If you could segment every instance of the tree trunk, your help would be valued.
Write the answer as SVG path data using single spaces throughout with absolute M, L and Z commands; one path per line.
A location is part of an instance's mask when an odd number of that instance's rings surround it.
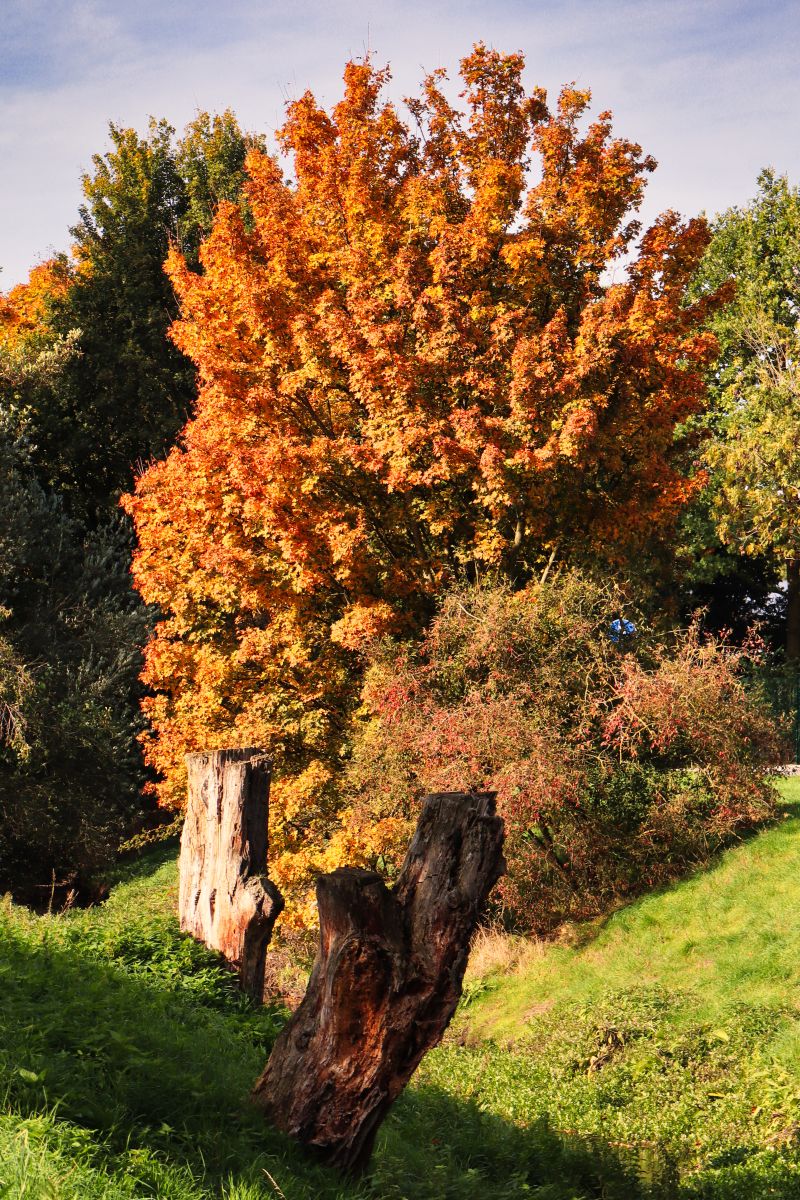
M 284 903 L 276 887 L 266 878 L 268 842 L 268 805 L 272 761 L 257 749 L 233 749 L 188 755 L 188 806 L 181 840 L 179 900 L 180 928 L 224 955 L 239 971 L 242 988 L 260 1003 L 263 999 L 265 956 L 274 925 Z
M 426 1052 L 440 1041 L 458 1003 L 471 938 L 490 891 L 503 871 L 503 822 L 495 814 L 494 794 L 449 793 L 427 796 L 396 887 L 390 892 L 376 873 L 345 867 L 317 880 L 320 945 L 305 998 L 276 1043 L 253 1097 L 272 1123 L 345 1172 L 355 1174 L 366 1168 L 380 1123 Z
M 800 559 L 792 559 L 787 564 L 787 621 L 786 654 L 787 661 L 796 665 L 800 662 Z

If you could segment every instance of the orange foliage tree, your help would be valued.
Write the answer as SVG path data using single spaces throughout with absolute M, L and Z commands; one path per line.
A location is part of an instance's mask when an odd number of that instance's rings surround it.
M 0 293 L 0 347 L 11 349 L 20 348 L 27 340 L 46 335 L 49 312 L 52 303 L 67 293 L 73 274 L 70 264 L 64 255 L 47 260 L 32 268 L 27 282 L 17 285 L 6 294 Z
M 451 104 L 443 71 L 428 76 L 405 121 L 383 94 L 389 75 L 368 61 L 347 64 L 343 100 L 328 113 L 308 93 L 290 105 L 278 141 L 285 158 L 253 150 L 247 159 L 246 207 L 222 203 L 196 272 L 173 250 L 167 268 L 182 305 L 173 340 L 197 365 L 201 387 L 196 413 L 169 457 L 145 470 L 127 504 L 139 532 L 134 574 L 144 598 L 164 613 L 147 653 L 148 754 L 163 804 L 182 804 L 186 750 L 247 743 L 272 748 L 280 765 L 273 797 L 273 870 L 288 896 L 300 896 L 312 869 L 358 854 L 344 834 L 336 779 L 359 686 L 358 650 L 369 637 L 418 631 L 430 619 L 437 595 L 453 580 L 493 572 L 521 581 L 545 559 L 622 563 L 668 532 L 692 488 L 675 459 L 675 427 L 704 402 L 701 369 L 714 344 L 700 326 L 714 298 L 687 305 L 686 286 L 708 241 L 705 223 L 666 213 L 643 236 L 635 215 L 652 162 L 635 143 L 612 137 L 610 113 L 586 124 L 590 93 L 567 86 L 551 110 L 543 90 L 525 91 L 522 55 L 503 56 L 479 44 L 462 63 L 464 112 Z M 620 282 L 608 283 L 610 269 L 632 255 Z

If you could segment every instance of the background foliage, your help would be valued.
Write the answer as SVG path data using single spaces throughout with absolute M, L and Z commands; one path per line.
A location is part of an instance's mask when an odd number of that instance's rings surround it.
M 713 223 L 713 236 L 691 288 L 695 296 L 713 293 L 726 279 L 736 283 L 729 303 L 709 317 L 709 326 L 718 340 L 718 354 L 709 372 L 710 404 L 700 423 L 707 437 L 703 458 L 709 481 L 686 517 L 687 548 L 694 561 L 689 568 L 684 607 L 709 604 L 712 624 L 740 628 L 755 617 L 761 618 L 792 662 L 800 657 L 800 547 L 798 517 L 800 398 L 798 359 L 800 348 L 800 192 L 784 178 L 766 170 L 759 176 L 757 196 L 747 205 L 722 213 Z M 779 580 L 786 580 L 786 590 L 780 594 Z
M 140 809 L 141 765 L 135 738 L 141 726 L 137 710 L 143 644 L 151 619 L 132 589 L 129 576 L 130 534 L 120 518 L 108 519 L 89 534 L 64 512 L 60 499 L 44 492 L 30 463 L 24 424 L 7 413 L 0 417 L 0 508 L 4 516 L 0 541 L 0 885 L 37 897 L 37 884 L 77 882 L 108 866 L 121 837 Z M 45 368 L 29 364 L 26 381 L 39 377 Z
M 38 888 L 53 881 L 79 884 L 108 866 L 122 838 L 141 822 L 144 772 L 139 748 L 142 650 L 153 619 L 130 585 L 131 526 L 117 509 L 118 494 L 132 481 L 134 464 L 166 449 L 187 416 L 195 390 L 193 367 L 165 337 L 177 308 L 162 265 L 171 239 L 178 238 L 192 259 L 218 201 L 239 196 L 247 140 L 231 113 L 215 118 L 200 114 L 178 141 L 167 122 L 152 122 L 147 137 L 111 126 L 112 150 L 94 158 L 94 171 L 83 179 L 84 195 L 71 258 L 61 255 L 33 269 L 29 280 L 0 299 L 0 638 L 0 885 L 42 897 Z

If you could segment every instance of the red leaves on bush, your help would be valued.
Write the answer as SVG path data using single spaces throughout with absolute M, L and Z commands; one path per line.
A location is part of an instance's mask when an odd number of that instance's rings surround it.
M 430 790 L 495 789 L 507 828 L 508 874 L 498 887 L 502 905 L 517 924 L 542 933 L 564 919 L 592 916 L 618 901 L 704 861 L 728 840 L 773 814 L 775 795 L 763 768 L 780 760 L 781 745 L 773 719 L 744 678 L 757 646 L 740 649 L 701 636 L 698 626 L 659 638 L 636 613 L 636 634 L 618 646 L 611 639 L 611 619 L 631 608 L 618 590 L 569 574 L 553 583 L 520 591 L 475 588 L 448 596 L 416 655 L 386 644 L 377 652 L 363 691 L 367 717 L 357 738 L 348 780 L 361 798 L 353 810 L 363 829 L 374 797 L 380 793 L 382 815 L 394 818 L 394 840 L 372 845 L 372 861 L 390 864 L 401 856 L 406 828 L 419 794 Z

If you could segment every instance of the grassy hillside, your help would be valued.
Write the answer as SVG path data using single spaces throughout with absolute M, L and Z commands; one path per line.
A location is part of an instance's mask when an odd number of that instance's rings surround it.
M 250 1111 L 246 1098 L 284 1014 L 251 1009 L 212 956 L 178 933 L 174 917 L 174 846 L 150 855 L 124 872 L 106 905 L 83 912 L 38 918 L 5 903 L 0 912 L 0 1196 L 90 1200 L 95 1197 L 253 1200 L 257 1197 L 423 1200 L 530 1197 L 540 1200 L 630 1200 L 675 1197 L 721 1200 L 800 1196 L 800 818 L 791 811 L 780 825 L 726 854 L 711 871 L 630 906 L 599 926 L 580 929 L 572 943 L 541 948 L 500 944 L 501 963 L 471 976 L 462 1010 L 444 1046 L 429 1056 L 380 1136 L 372 1179 L 359 1187 L 343 1183 L 309 1162 Z M 800 805 L 800 782 L 783 784 L 787 801 Z
M 800 1196 L 800 779 L 781 783 L 787 809 L 782 823 L 728 853 L 712 868 L 676 886 L 645 897 L 605 921 L 577 930 L 571 944 L 517 948 L 517 963 L 470 979 L 460 1031 L 468 1049 L 456 1052 L 463 1092 L 464 1052 L 472 1058 L 475 1093 L 492 1095 L 495 1111 L 516 1122 L 545 1115 L 559 1129 L 602 1140 L 637 1158 L 668 1195 L 722 1197 Z M 446 1077 L 453 1052 L 448 1046 L 434 1063 L 436 1072 Z
M 499 1039 L 515 1038 L 530 1011 L 567 1002 L 595 1003 L 607 992 L 658 986 L 670 992 L 691 992 L 693 1016 L 712 1021 L 741 1002 L 777 1009 L 800 1004 L 800 777 L 780 782 L 786 803 L 784 821 L 722 857 L 715 866 L 676 886 L 648 895 L 602 922 L 577 929 L 573 945 L 557 945 L 525 957 L 525 968 L 504 981 L 502 994 L 482 1005 L 473 1025 L 484 1034 Z M 781 1051 L 791 1066 L 800 1070 L 800 1046 L 795 1054 L 786 1044 Z

